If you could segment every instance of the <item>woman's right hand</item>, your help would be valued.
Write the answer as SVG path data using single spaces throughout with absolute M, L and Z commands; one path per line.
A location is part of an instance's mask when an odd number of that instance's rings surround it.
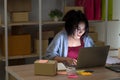
M 71 59 L 73 58 L 66 57 L 65 60 L 67 63 L 67 64 L 72 65 L 77 65 L 77 60 L 75 59 Z

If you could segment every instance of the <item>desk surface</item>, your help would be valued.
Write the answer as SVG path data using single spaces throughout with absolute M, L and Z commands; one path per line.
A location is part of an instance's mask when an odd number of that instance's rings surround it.
M 32 64 L 28 64 L 30 65 L 24 65 L 16 66 L 12 66 L 6 67 L 6 71 L 18 80 L 69 80 L 71 79 L 67 78 L 67 75 L 63 75 L 49 76 L 42 76 L 34 75 L 34 65 Z M 99 67 L 95 68 L 90 68 L 90 70 L 94 70 L 94 71 L 92 76 L 85 76 L 79 75 L 79 77 L 73 80 L 108 80 L 112 78 L 118 78 L 119 77 L 120 79 L 120 73 L 117 73 L 109 70 L 103 67 Z

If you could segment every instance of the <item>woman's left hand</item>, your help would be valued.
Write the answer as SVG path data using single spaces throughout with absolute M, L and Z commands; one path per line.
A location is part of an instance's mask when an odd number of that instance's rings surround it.
M 77 65 L 77 60 L 75 59 L 73 59 L 72 65 Z

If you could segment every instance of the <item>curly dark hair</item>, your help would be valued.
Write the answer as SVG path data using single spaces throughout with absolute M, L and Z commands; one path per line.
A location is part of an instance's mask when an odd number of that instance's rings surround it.
M 74 33 L 75 29 L 76 29 L 78 28 L 78 24 L 81 22 L 85 23 L 85 34 L 84 32 L 83 36 L 87 36 L 88 35 L 89 27 L 88 21 L 84 13 L 82 13 L 79 9 L 78 11 L 72 10 L 71 10 L 67 12 L 63 18 L 63 21 L 65 21 L 65 29 L 68 35 L 72 35 Z

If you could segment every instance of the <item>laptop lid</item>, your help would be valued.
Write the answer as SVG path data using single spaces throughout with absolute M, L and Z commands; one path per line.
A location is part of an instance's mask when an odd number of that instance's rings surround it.
M 94 47 L 82 48 L 80 49 L 77 61 L 77 68 L 81 68 L 92 67 L 101 66 L 105 66 L 108 53 L 109 49 L 110 46 L 103 46 L 101 47 Z

